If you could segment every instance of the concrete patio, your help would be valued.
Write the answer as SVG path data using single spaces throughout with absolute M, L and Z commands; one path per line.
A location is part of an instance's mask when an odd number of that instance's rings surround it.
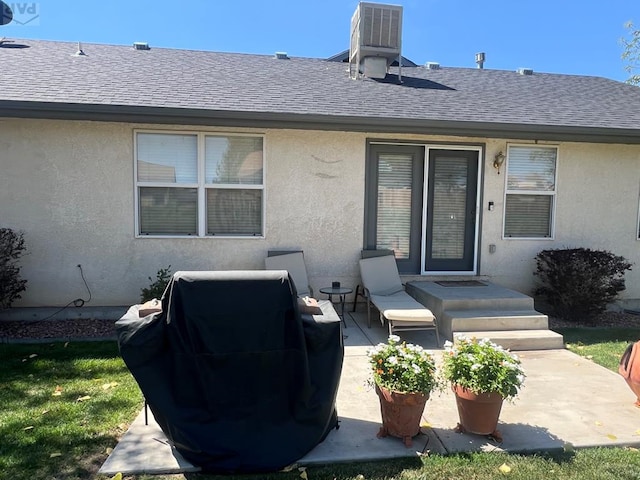
M 439 454 L 479 451 L 535 452 L 602 446 L 640 446 L 640 410 L 634 406 L 635 397 L 619 375 L 563 349 L 518 352 L 527 377 L 524 387 L 514 403 L 504 403 L 498 427 L 504 438 L 501 444 L 487 437 L 454 432 L 458 417 L 453 395 L 449 390 L 432 394 L 424 411 L 421 432 L 414 440 L 412 448 L 406 448 L 400 439 L 390 437 L 379 439 L 375 436 L 381 424 L 378 398 L 367 382 L 370 374 L 365 351 L 371 346 L 386 340 L 388 330 L 375 320 L 369 330 L 366 325 L 366 313 L 359 312 L 346 315 L 344 363 L 337 401 L 340 429 L 329 432 L 327 439 L 298 461 L 299 465 L 329 464 L 341 462 L 352 462 L 414 456 L 426 451 Z M 142 411 L 99 471 L 104 474 L 175 473 L 199 470 L 184 460 L 169 444 L 150 414 L 150 425 L 145 425 Z M 403 338 L 408 342 L 422 345 L 439 358 L 443 350 L 437 348 L 433 331 L 404 333 Z

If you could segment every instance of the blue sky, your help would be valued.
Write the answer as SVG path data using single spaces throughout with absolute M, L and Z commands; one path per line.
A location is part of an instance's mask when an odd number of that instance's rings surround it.
M 358 4 L 357 0 L 186 0 L 179 1 L 152 0 L 42 0 L 38 2 L 2 1 L 14 7 L 14 23 L 0 27 L 0 37 L 19 39 L 39 39 L 127 45 L 137 41 L 144 41 L 155 47 L 266 54 L 283 51 L 293 56 L 326 58 L 347 49 L 349 44 L 350 19 Z M 420 65 L 432 60 L 444 66 L 474 67 L 475 52 L 486 52 L 485 68 L 510 70 L 525 67 L 544 72 L 600 76 L 623 81 L 629 77 L 621 57 L 623 49 L 620 39 L 628 36 L 627 21 L 640 25 L 640 0 L 405 0 L 385 3 L 403 5 L 403 55 Z

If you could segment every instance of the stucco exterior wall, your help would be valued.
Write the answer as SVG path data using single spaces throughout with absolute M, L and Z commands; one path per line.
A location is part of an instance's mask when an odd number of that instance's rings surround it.
M 625 276 L 627 290 L 622 293 L 621 299 L 640 299 L 640 243 L 637 239 L 640 177 L 640 147 L 631 145 L 559 143 L 557 170 L 557 193 L 555 215 L 555 234 L 553 239 L 537 240 L 502 239 L 505 179 L 504 174 L 498 175 L 487 160 L 485 167 L 485 188 L 483 210 L 481 273 L 488 276 L 497 283 L 530 294 L 535 286 L 535 278 L 527 274 L 535 270 L 535 255 L 543 249 L 581 247 L 606 250 L 624 257 L 636 265 Z M 491 212 L 487 210 L 488 201 L 495 201 L 495 210 Z M 500 148 L 504 150 L 507 140 L 493 142 Z M 489 253 L 489 244 L 496 244 L 495 253 Z M 494 153 L 488 148 L 488 158 L 493 158 Z
M 336 279 L 348 284 L 353 283 L 362 239 L 363 220 L 365 136 L 342 133 L 270 130 L 179 128 L 200 131 L 255 133 L 265 134 L 265 187 L 266 210 L 265 238 L 186 238 L 182 239 L 136 238 L 134 228 L 133 132 L 135 128 L 166 130 L 177 128 L 114 123 L 1 119 L 0 124 L 0 212 L 1 226 L 24 231 L 28 252 L 21 260 L 22 275 L 28 282 L 26 290 L 14 306 L 63 306 L 77 298 L 87 299 L 88 295 L 77 264 L 81 265 L 92 295 L 90 305 L 105 306 L 129 305 L 138 302 L 141 288 L 149 285 L 148 276 L 154 277 L 158 269 L 171 265 L 172 270 L 262 269 L 268 249 L 304 249 L 312 286 L 319 288 Z
M 505 170 L 498 175 L 490 161 L 498 150 L 505 150 L 508 139 L 492 139 L 390 135 L 344 132 L 173 127 L 119 123 L 9 119 L 0 119 L 0 226 L 24 231 L 28 252 L 21 260 L 23 278 L 28 279 L 27 290 L 14 307 L 63 306 L 77 298 L 89 298 L 77 265 L 81 265 L 92 296 L 89 306 L 125 306 L 138 302 L 141 288 L 147 286 L 158 269 L 170 265 L 172 270 L 261 269 L 268 249 L 304 249 L 311 283 L 316 290 L 336 279 L 351 287 L 359 283 L 357 265 L 363 238 L 366 139 L 413 140 L 428 143 L 484 144 L 480 218 L 479 273 L 504 286 L 530 293 L 533 285 L 534 256 L 542 249 L 575 246 L 607 249 L 636 263 L 635 269 L 627 274 L 626 298 L 640 298 L 640 244 L 636 241 L 640 176 L 640 146 L 560 143 L 558 166 L 558 190 L 554 240 L 515 240 L 502 238 Z M 136 238 L 134 228 L 133 134 L 136 128 L 144 129 L 252 133 L 265 134 L 265 238 Z M 487 210 L 489 200 L 495 203 L 494 211 Z M 493 243 L 496 253 L 488 253 Z

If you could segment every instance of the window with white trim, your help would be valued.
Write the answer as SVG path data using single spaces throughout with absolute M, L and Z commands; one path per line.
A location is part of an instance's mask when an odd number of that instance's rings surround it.
M 556 193 L 556 177 L 558 148 L 545 146 L 520 146 L 510 145 L 508 149 L 507 164 L 507 179 L 504 220 L 504 238 L 553 238 L 553 221 Z
M 202 133 L 136 132 L 135 158 L 137 217 L 137 234 L 144 236 L 263 236 L 263 172 L 264 168 L 263 137 L 259 136 L 206 134 Z

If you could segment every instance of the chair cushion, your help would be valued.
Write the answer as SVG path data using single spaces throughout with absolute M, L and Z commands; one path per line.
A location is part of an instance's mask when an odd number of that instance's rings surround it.
M 411 296 L 404 291 L 394 293 L 393 295 L 371 295 L 371 300 L 379 310 L 390 309 L 425 309 L 425 307 Z
M 400 322 L 416 322 L 422 324 L 428 322 L 433 323 L 435 318 L 431 311 L 425 308 L 421 309 L 388 309 L 383 311 L 384 317 L 391 321 L 396 325 Z
M 360 259 L 359 261 L 361 276 L 363 284 L 369 291 L 373 295 L 390 295 L 404 290 L 397 267 L 395 257 L 391 255 Z
M 382 313 L 384 317 L 392 321 L 423 322 L 433 322 L 435 317 L 432 312 L 404 291 L 400 291 L 392 295 L 372 295 L 371 300 L 378 310 Z

